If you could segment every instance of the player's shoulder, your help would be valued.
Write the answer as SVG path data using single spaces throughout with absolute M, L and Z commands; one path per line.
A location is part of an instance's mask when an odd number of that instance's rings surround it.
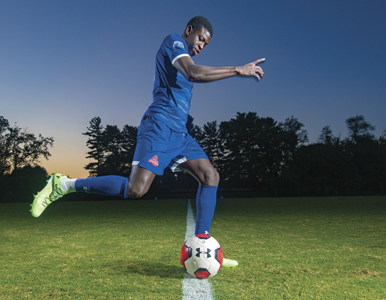
M 165 40 L 176 41 L 183 41 L 182 37 L 179 35 L 175 33 L 173 33 L 169 35 L 165 38 Z
M 172 48 L 177 48 L 184 49 L 185 47 L 185 42 L 182 37 L 175 33 L 173 33 L 169 35 L 164 39 L 164 44 L 169 47 Z

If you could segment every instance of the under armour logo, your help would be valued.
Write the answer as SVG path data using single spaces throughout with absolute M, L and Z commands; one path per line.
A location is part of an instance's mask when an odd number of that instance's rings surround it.
M 203 251 L 199 251 L 201 250 L 200 248 L 196 248 L 197 253 L 196 254 L 197 257 L 200 257 L 201 254 L 206 254 L 207 258 L 210 258 L 211 256 L 210 251 L 211 253 L 211 249 L 207 249 L 207 252 Z
M 157 167 L 159 165 L 158 156 L 156 155 L 154 156 L 147 161 L 153 164 L 153 166 Z

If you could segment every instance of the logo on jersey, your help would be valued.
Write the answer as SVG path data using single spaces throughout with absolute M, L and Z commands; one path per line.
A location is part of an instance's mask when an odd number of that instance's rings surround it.
M 175 41 L 173 45 L 173 48 L 177 48 L 184 49 L 184 45 L 183 42 L 179 41 Z
M 158 156 L 156 155 L 154 156 L 147 161 L 153 164 L 153 166 L 157 167 L 159 165 Z

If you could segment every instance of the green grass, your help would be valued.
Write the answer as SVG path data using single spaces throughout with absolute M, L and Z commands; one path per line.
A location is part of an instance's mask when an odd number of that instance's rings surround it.
M 81 202 L 58 202 L 51 205 L 39 219 L 32 218 L 29 213 L 29 204 L 0 204 L 0 299 L 181 299 L 183 274 L 179 259 L 186 228 L 187 200 L 136 200 L 131 201 Z M 386 299 L 386 197 L 347 197 L 343 198 L 281 198 L 259 199 L 219 199 L 211 233 L 221 244 L 226 257 L 237 259 L 240 265 L 234 269 L 223 269 L 210 280 L 215 299 Z

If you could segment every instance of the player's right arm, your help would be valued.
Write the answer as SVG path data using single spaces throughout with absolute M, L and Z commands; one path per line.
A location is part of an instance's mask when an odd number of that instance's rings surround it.
M 195 65 L 192 59 L 188 56 L 183 56 L 174 61 L 174 66 L 188 81 L 195 82 L 208 82 L 218 80 L 237 75 L 244 76 L 255 76 L 258 80 L 262 77 L 264 73 L 261 67 L 256 65 L 266 60 L 262 58 L 241 66 L 233 67 L 212 67 L 200 65 Z

